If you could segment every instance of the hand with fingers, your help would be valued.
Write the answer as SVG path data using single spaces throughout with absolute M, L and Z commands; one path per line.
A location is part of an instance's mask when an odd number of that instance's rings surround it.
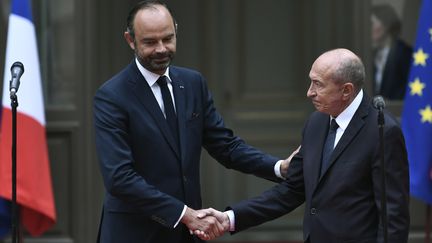
M 196 235 L 203 240 L 211 240 L 215 239 L 215 238 L 223 235 L 224 233 L 229 231 L 230 227 L 230 221 L 228 216 L 226 213 L 216 210 L 212 208 L 207 208 L 209 209 L 203 209 L 198 211 L 198 218 L 205 220 L 207 218 L 212 217 L 216 219 L 220 223 L 222 227 L 222 231 L 219 231 L 220 234 L 213 238 L 212 236 L 201 230 L 195 230 L 194 233 Z
M 203 216 L 204 215 L 201 211 L 194 210 L 190 208 L 187 208 L 185 214 L 181 220 L 181 222 L 187 226 L 191 233 L 191 234 L 197 232 L 197 236 L 204 240 L 209 240 L 214 239 L 224 234 L 225 230 L 224 226 L 218 221 L 220 220 L 210 214 Z
M 301 146 L 299 146 L 285 161 L 284 159 L 280 165 L 280 169 L 282 176 L 286 178 L 289 166 L 292 159 L 300 150 Z

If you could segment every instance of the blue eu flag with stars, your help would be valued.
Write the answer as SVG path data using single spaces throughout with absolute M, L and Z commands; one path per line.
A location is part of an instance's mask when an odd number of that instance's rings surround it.
M 404 104 L 402 116 L 402 129 L 405 137 L 408 154 L 410 171 L 410 188 L 412 196 L 424 201 L 429 204 L 432 204 L 432 13 L 432 0 L 423 0 L 418 21 L 416 43 L 413 53 L 413 57 Z

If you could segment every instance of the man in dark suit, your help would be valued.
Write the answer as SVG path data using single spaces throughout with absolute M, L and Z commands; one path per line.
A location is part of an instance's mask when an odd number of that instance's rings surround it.
M 388 48 L 389 48 L 389 52 L 385 63 L 382 71 L 382 75 L 381 80 L 379 85 L 375 82 L 375 93 L 392 100 L 401 100 L 405 95 L 407 87 L 408 79 L 409 72 L 412 59 L 412 48 L 400 39 L 395 39 L 391 44 Z M 377 65 L 374 65 L 374 77 L 377 77 Z
M 380 225 L 380 208 L 381 183 L 377 112 L 373 107 L 369 98 L 363 93 L 364 67 L 360 59 L 351 51 L 344 49 L 336 49 L 323 54 L 314 63 L 310 72 L 311 83 L 307 95 L 317 109 L 308 119 L 304 128 L 300 151 L 291 161 L 286 180 L 257 197 L 238 203 L 224 214 L 211 209 L 203 210 L 200 216 L 211 215 L 216 216 L 226 230 L 237 232 L 279 217 L 293 210 L 306 201 L 303 226 L 305 242 L 314 243 L 371 243 L 382 242 L 382 229 Z M 385 160 L 387 179 L 388 221 L 389 243 L 406 243 L 409 229 L 409 192 L 407 158 L 403 135 L 397 121 L 390 115 L 385 113 Z M 195 232 L 203 238 L 212 238 L 202 232 Z
M 195 71 L 170 65 L 176 50 L 176 22 L 165 5 L 157 1 L 145 1 L 137 4 L 131 11 L 127 20 L 127 30 L 124 35 L 136 58 L 124 69 L 100 87 L 95 96 L 94 103 L 94 112 L 97 150 L 106 191 L 98 239 L 102 243 L 180 243 L 202 242 L 191 234 L 188 229 L 208 231 L 213 238 L 222 232 L 221 224 L 215 219 L 209 218 L 204 221 L 197 220 L 195 209 L 201 209 L 200 182 L 199 176 L 201 147 L 205 148 L 210 155 L 226 167 L 273 180 L 285 174 L 288 166 L 287 162 L 266 154 L 246 144 L 224 125 L 223 119 L 216 110 L 202 74 Z
M 388 99 L 398 100 L 403 99 L 405 94 L 412 57 L 412 49 L 410 46 L 400 39 L 401 23 L 393 7 L 387 4 L 374 5 L 371 10 L 372 36 L 372 45 L 374 53 L 373 69 L 374 85 L 374 93 L 381 95 Z

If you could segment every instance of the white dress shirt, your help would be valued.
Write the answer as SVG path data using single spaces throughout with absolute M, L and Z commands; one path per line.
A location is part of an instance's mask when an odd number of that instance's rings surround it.
M 175 101 L 173 93 L 172 81 L 169 75 L 169 67 L 168 67 L 163 75 L 156 74 L 151 72 L 142 66 L 136 58 L 135 61 L 139 70 L 149 85 L 165 117 L 166 117 L 165 111 L 164 104 L 160 87 L 157 83 L 157 79 L 158 80 L 160 76 L 166 76 L 168 80 L 167 83 L 171 96 L 175 112 L 176 110 Z
M 335 120 L 339 126 L 336 132 L 334 148 L 337 144 L 338 143 L 349 124 L 360 105 L 363 98 L 363 90 L 361 90 L 357 95 L 356 97 L 346 109 L 340 114 L 335 118 Z M 329 121 L 330 122 L 333 117 L 331 117 Z
M 340 114 L 335 118 L 336 121 L 339 126 L 336 132 L 334 148 L 340 140 L 353 117 L 355 113 L 359 107 L 363 98 L 363 90 L 360 90 L 360 91 L 355 98 L 347 108 Z M 232 232 L 235 231 L 235 215 L 233 210 L 229 210 L 225 212 L 228 216 L 230 222 L 230 226 L 229 230 Z M 330 117 L 329 122 L 330 123 L 332 118 L 334 117 Z
M 136 64 L 139 70 L 147 82 L 151 89 L 165 117 L 165 113 L 164 104 L 162 96 L 160 87 L 157 83 L 157 79 L 158 80 L 160 76 L 165 76 L 168 78 L 169 82 L 167 82 L 168 87 L 170 92 L 173 103 L 174 109 L 176 110 L 172 84 L 172 81 L 169 75 L 169 67 L 168 67 L 163 75 L 156 74 L 152 72 L 151 72 L 145 68 L 139 63 L 138 59 L 135 59 Z M 275 164 L 274 168 L 274 172 L 276 176 L 282 179 L 284 179 L 285 178 L 281 175 L 280 166 L 283 161 L 282 159 Z M 178 220 L 174 226 L 174 228 L 178 225 L 180 221 L 186 212 L 187 206 L 185 205 L 181 214 Z

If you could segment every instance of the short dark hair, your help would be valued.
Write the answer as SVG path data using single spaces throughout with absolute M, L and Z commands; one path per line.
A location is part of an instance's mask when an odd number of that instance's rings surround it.
M 333 80 L 337 82 L 344 83 L 352 83 L 354 86 L 356 91 L 358 92 L 363 86 L 365 78 L 365 70 L 364 66 L 362 62 L 359 58 L 349 58 L 341 61 L 339 65 L 335 70 L 332 75 Z
M 402 24 L 396 12 L 393 7 L 387 4 L 379 4 L 381 5 L 376 5 L 372 7 L 371 11 L 372 15 L 376 17 L 384 26 L 389 34 L 394 38 L 398 37 L 400 33 Z
M 126 29 L 129 34 L 134 38 L 135 38 L 134 24 L 134 21 L 136 14 L 139 10 L 155 8 L 155 6 L 159 5 L 165 7 L 171 15 L 176 32 L 177 30 L 177 24 L 171 11 L 166 4 L 158 0 L 145 0 L 136 4 L 130 11 L 127 18 Z

